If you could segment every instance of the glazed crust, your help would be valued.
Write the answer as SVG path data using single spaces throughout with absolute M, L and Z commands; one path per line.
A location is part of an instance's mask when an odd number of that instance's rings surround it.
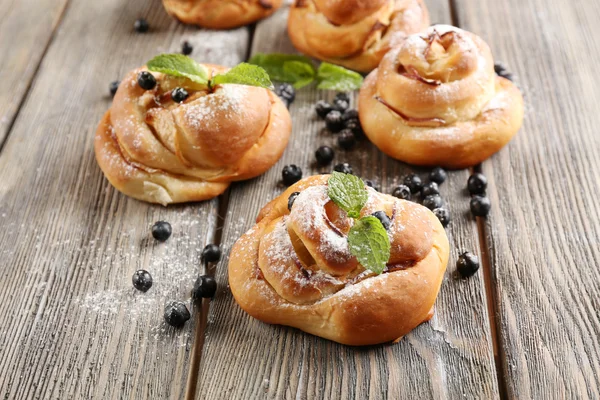
M 411 164 L 429 166 L 440 166 L 457 169 L 473 166 L 488 158 L 507 144 L 520 128 L 523 117 L 523 101 L 521 93 L 513 83 L 496 75 L 490 49 L 482 39 L 471 33 L 450 26 L 434 26 L 424 33 L 411 36 L 401 45 L 391 50 L 384 58 L 379 67 L 366 78 L 359 95 L 359 117 L 366 135 L 381 150 L 392 157 Z
M 250 24 L 254 22 L 270 15 L 281 6 L 283 0 L 163 0 L 163 4 L 167 12 L 182 22 L 189 24 L 193 24 L 212 29 L 229 29 Z
M 307 178 L 295 184 L 263 208 L 254 227 L 239 239 L 232 249 L 229 264 L 229 284 L 236 302 L 251 316 L 268 323 L 292 326 L 315 335 L 348 345 L 367 345 L 388 342 L 398 339 L 432 316 L 433 306 L 442 281 L 448 259 L 449 247 L 445 231 L 433 213 L 418 204 L 405 201 L 369 189 L 369 200 L 362 213 L 366 215 L 376 210 L 384 210 L 391 216 L 392 224 L 389 233 L 392 250 L 387 270 L 379 276 L 365 269 L 344 249 L 345 231 L 349 228 L 347 216 L 325 197 L 328 175 Z M 300 191 L 290 214 L 287 208 L 289 194 Z
M 145 91 L 137 83 L 137 75 L 144 67 L 129 73 L 119 87 L 110 110 L 105 114 L 96 132 L 95 151 L 98 164 L 112 185 L 125 194 L 140 200 L 166 205 L 176 203 L 206 200 L 221 194 L 232 181 L 244 180 L 260 175 L 278 161 L 287 145 L 291 131 L 291 120 L 286 107 L 276 95 L 267 89 L 237 85 L 224 85 L 211 91 L 186 79 L 153 73 L 158 83 L 153 90 Z M 184 87 L 190 95 L 182 104 L 171 100 L 171 90 L 176 87 Z M 211 74 L 222 72 L 227 68 L 206 64 Z
M 375 1 L 359 0 L 338 1 L 332 0 L 297 0 L 290 10 L 288 21 L 288 33 L 296 48 L 307 55 L 361 72 L 369 72 L 377 66 L 387 51 L 401 42 L 407 35 L 421 31 L 429 25 L 428 12 L 422 0 L 379 0 Z

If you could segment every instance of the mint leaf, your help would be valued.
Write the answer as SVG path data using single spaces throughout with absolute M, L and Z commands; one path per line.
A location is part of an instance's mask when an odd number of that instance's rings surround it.
M 241 63 L 223 74 L 217 75 L 211 80 L 210 85 L 213 86 L 221 84 L 236 84 L 261 87 L 263 88 L 272 89 L 273 85 L 266 71 L 260 67 L 246 63 Z
M 358 260 L 361 265 L 377 274 L 381 274 L 385 268 L 390 256 L 390 251 L 391 247 L 387 232 L 379 220 L 373 216 L 366 216 L 357 221 L 348 233 L 348 242 L 350 251 Z
M 334 203 L 347 212 L 348 216 L 352 218 L 359 218 L 361 209 L 363 208 L 368 199 L 368 193 L 362 180 L 358 177 L 354 175 L 341 173 L 334 171 L 328 181 L 328 195 Z
M 318 88 L 321 89 L 341 91 L 350 91 L 359 89 L 363 82 L 363 77 L 359 74 L 339 66 L 323 62 L 319 67 L 317 72 Z
M 258 53 L 251 58 L 248 62 L 261 67 L 267 72 L 272 80 L 283 82 L 291 83 L 298 88 L 305 86 L 313 81 L 316 76 L 316 70 L 308 57 L 299 55 L 276 53 L 266 54 L 262 53 Z
M 283 65 L 283 71 L 287 78 L 289 78 L 289 83 L 293 83 L 293 86 L 297 89 L 301 88 L 308 85 L 314 81 L 316 73 L 315 69 L 312 65 L 305 62 L 299 61 L 286 61 Z
M 147 63 L 148 70 L 174 76 L 184 77 L 189 79 L 194 82 L 201 84 L 208 84 L 208 72 L 205 67 L 189 57 L 181 54 L 162 54 L 155 57 Z

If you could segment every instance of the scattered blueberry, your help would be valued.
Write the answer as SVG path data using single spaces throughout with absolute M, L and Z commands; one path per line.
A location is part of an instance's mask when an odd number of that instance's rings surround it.
M 164 318 L 166 322 L 170 325 L 174 327 L 182 327 L 185 323 L 191 316 L 189 311 L 184 303 L 179 301 L 172 301 L 165 306 L 164 313 Z
M 206 245 L 201 254 L 201 259 L 204 263 L 217 262 L 220 260 L 221 256 L 221 251 L 218 245 L 214 244 L 209 244 L 207 245 Z
M 349 103 L 350 101 L 350 97 L 348 93 L 344 92 L 339 92 L 335 95 L 334 100 L 334 101 L 339 100 L 345 101 Z
M 435 182 L 438 184 L 442 184 L 447 179 L 447 175 L 446 171 L 442 168 L 440 167 L 436 167 L 431 171 L 429 175 L 429 179 L 433 182 Z
M 433 210 L 433 212 L 441 223 L 443 227 L 447 227 L 450 221 L 450 213 L 448 209 L 441 207 Z
M 421 192 L 422 196 L 425 197 L 430 195 L 439 194 L 440 194 L 439 187 L 437 183 L 432 181 L 427 183 L 423 185 Z
M 350 130 L 354 133 L 356 137 L 361 137 L 365 134 L 364 133 L 360 124 L 359 120 L 352 119 L 345 122 L 345 128 Z
M 463 278 L 468 278 L 475 274 L 478 270 L 480 266 L 478 257 L 470 252 L 465 252 L 460 254 L 457 261 L 456 266 L 459 273 Z
M 120 84 L 120 81 L 114 81 L 110 83 L 109 88 L 109 89 L 111 96 L 114 96 L 116 93 Z
M 153 282 L 152 277 L 148 271 L 141 269 L 133 273 L 132 280 L 133 286 L 138 290 L 145 292 L 149 290 L 152 286 Z
M 390 219 L 384 211 L 377 211 L 371 214 L 371 215 L 379 219 L 383 226 L 386 230 L 389 230 L 391 224 L 391 220 Z
M 139 33 L 145 33 L 149 30 L 149 26 L 148 22 L 144 19 L 140 18 L 135 21 L 134 26 L 135 31 Z
M 335 99 L 333 103 L 333 108 L 343 113 L 344 112 L 349 108 L 349 101 L 341 99 Z
M 167 240 L 171 236 L 172 232 L 171 226 L 168 222 L 162 221 L 158 221 L 153 225 L 152 230 L 152 236 L 157 240 L 163 242 Z
M 296 94 L 295 88 L 291 84 L 287 83 L 282 83 L 277 86 L 275 91 L 277 95 L 281 98 L 288 108 L 294 102 Z
M 182 43 L 181 51 L 183 55 L 190 55 L 193 51 L 193 46 L 187 40 Z
M 369 180 L 365 180 L 364 182 L 366 186 L 370 187 L 377 191 L 379 191 L 379 189 L 375 184 L 373 181 Z
M 210 298 L 214 297 L 217 289 L 217 285 L 216 281 L 213 277 L 206 275 L 200 275 L 195 282 L 192 293 L 192 297 L 197 300 L 204 298 Z
M 430 195 L 425 197 L 423 200 L 423 205 L 431 210 L 442 207 L 443 205 L 443 200 L 439 194 L 433 194 L 435 195 Z
M 410 188 L 412 194 L 415 194 L 421 191 L 423 184 L 420 177 L 414 174 L 410 174 L 404 178 L 404 184 Z
M 488 197 L 476 195 L 471 198 L 470 203 L 470 207 L 471 213 L 475 216 L 481 217 L 485 217 L 488 215 L 491 208 L 491 204 Z
M 471 195 L 484 195 L 487 187 L 487 179 L 484 174 L 479 173 L 475 173 L 468 178 L 467 186 L 468 190 Z
M 359 118 L 358 111 L 355 109 L 348 109 L 343 112 L 342 119 L 346 122 L 352 120 L 358 120 Z
M 327 129 L 332 132 L 335 133 L 339 132 L 344 127 L 344 123 L 342 119 L 342 115 L 340 111 L 334 110 L 328 113 L 325 118 L 325 121 Z
M 405 185 L 399 185 L 393 190 L 392 195 L 393 196 L 400 199 L 406 200 L 410 200 L 411 198 L 411 191 L 409 187 Z
M 317 114 L 319 117 L 324 119 L 333 109 L 333 108 L 330 104 L 323 100 L 319 100 L 316 104 L 315 106 L 315 110 Z
M 355 146 L 356 142 L 356 138 L 354 134 L 351 130 L 347 129 L 343 129 L 340 133 L 337 140 L 338 140 L 338 144 L 342 149 L 349 150 L 353 148 Z
M 150 72 L 146 71 L 143 71 L 138 74 L 137 79 L 138 84 L 142 89 L 147 90 L 151 90 L 155 87 L 157 83 L 156 79 Z
M 318 164 L 324 166 L 324 165 L 328 165 L 333 160 L 334 156 L 334 152 L 332 148 L 328 146 L 321 146 L 316 150 L 315 155 Z
M 511 80 L 513 79 L 513 75 L 508 70 L 504 64 L 500 63 L 496 63 L 495 65 L 494 63 L 494 69 L 497 75 L 505 78 Z
M 349 174 L 353 174 L 353 170 L 350 164 L 346 163 L 339 163 L 341 164 L 336 164 L 334 167 L 334 171 Z
M 302 172 L 301 168 L 293 164 L 289 165 L 285 165 L 282 171 L 283 184 L 289 186 L 299 181 L 302 177 Z
M 288 201 L 288 209 L 290 212 L 292 208 L 295 201 L 297 197 L 300 193 L 301 192 L 294 192 L 289 196 Z
M 179 87 L 172 90 L 171 96 L 174 102 L 181 103 L 186 100 L 189 96 L 188 92 L 183 88 Z

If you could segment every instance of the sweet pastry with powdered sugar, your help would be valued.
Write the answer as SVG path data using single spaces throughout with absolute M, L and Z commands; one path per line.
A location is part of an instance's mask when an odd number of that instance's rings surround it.
M 229 263 L 229 282 L 232 293 L 238 304 L 251 316 L 268 323 L 292 326 L 315 335 L 348 345 L 366 345 L 398 340 L 433 315 L 433 308 L 445 271 L 449 253 L 449 244 L 444 229 L 433 213 L 421 205 L 378 192 L 359 181 L 365 198 L 353 217 L 341 207 L 350 202 L 333 201 L 339 188 L 333 187 L 332 176 L 347 174 L 335 173 L 306 178 L 293 185 L 263 208 L 257 219 L 257 224 L 238 240 L 232 248 Z M 379 270 L 370 264 L 374 254 L 381 255 L 387 244 L 387 252 Z M 373 216 L 386 214 L 380 225 Z M 379 231 L 385 240 L 372 236 Z
M 125 194 L 140 200 L 166 205 L 172 203 L 199 201 L 212 198 L 224 192 L 231 182 L 253 178 L 268 170 L 281 156 L 288 142 L 291 131 L 291 120 L 287 108 L 273 92 L 261 87 L 226 84 L 212 86 L 198 83 L 187 78 L 148 71 L 145 67 L 130 72 L 121 83 L 109 111 L 105 114 L 96 131 L 95 151 L 98 164 L 112 185 Z M 224 67 L 205 64 L 192 67 L 211 76 L 228 70 Z
M 281 5 L 283 0 L 163 0 L 163 4 L 167 12 L 182 22 L 189 24 L 195 24 L 204 27 L 214 29 L 227 29 L 250 24 L 268 16 L 278 9 Z
M 495 74 L 491 51 L 486 43 L 474 34 L 452 26 L 436 25 L 421 33 L 412 35 L 386 55 L 377 69 L 367 77 L 361 89 L 359 99 L 359 117 L 365 133 L 378 148 L 392 157 L 411 164 L 463 168 L 475 165 L 488 158 L 507 144 L 520 128 L 523 118 L 523 100 L 520 91 L 512 82 Z
M 362 72 L 369 72 L 375 68 L 389 49 L 399 44 L 406 36 L 423 30 L 429 26 L 429 15 L 423 0 L 296 0 L 289 12 L 288 33 L 295 47 L 302 52 L 310 56 L 351 69 Z

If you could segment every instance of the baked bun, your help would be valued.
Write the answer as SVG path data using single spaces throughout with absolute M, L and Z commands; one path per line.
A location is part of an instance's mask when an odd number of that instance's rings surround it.
M 359 102 L 359 117 L 365 133 L 378 148 L 393 158 L 415 165 L 442 166 L 449 168 L 463 168 L 475 165 L 488 158 L 507 144 L 520 128 L 523 118 L 523 101 L 520 91 L 513 83 L 495 74 L 491 51 L 485 42 L 476 35 L 451 26 L 436 25 L 423 33 L 412 35 L 386 55 L 378 68 L 368 75 L 360 91 Z
M 211 91 L 189 80 L 154 72 L 157 83 L 153 90 L 144 90 L 137 82 L 138 73 L 147 69 L 141 68 L 129 73 L 121 83 L 110 108 L 100 123 L 95 137 L 95 151 L 98 164 L 112 185 L 126 195 L 142 200 L 163 205 L 210 199 L 225 191 L 231 181 L 245 180 L 260 175 L 278 161 L 287 145 L 291 131 L 291 119 L 286 107 L 274 93 L 264 88 L 229 84 L 218 86 Z M 172 100 L 171 93 L 177 86 L 186 89 L 190 96 L 180 104 Z M 205 65 L 210 74 L 227 71 L 223 66 Z
M 268 16 L 278 9 L 282 5 L 282 0 L 162 0 L 164 6 L 168 13 L 182 22 L 189 24 L 195 24 L 204 27 L 214 29 L 228 29 L 249 24 Z
M 369 198 L 360 215 L 365 216 L 377 211 L 384 211 L 392 219 L 388 233 L 391 245 L 391 255 L 385 271 L 379 275 L 365 269 L 348 250 L 347 234 L 353 222 L 327 196 L 327 174 L 301 180 L 263 208 L 257 220 L 257 224 L 238 240 L 231 250 L 229 265 L 229 282 L 232 293 L 241 308 L 254 317 L 268 323 L 292 326 L 315 335 L 348 345 L 367 345 L 392 341 L 400 338 L 433 315 L 433 307 L 444 275 L 449 253 L 449 245 L 444 229 L 432 212 L 420 205 L 392 197 L 367 188 Z M 300 192 L 289 212 L 288 198 L 294 192 Z
M 369 72 L 377 66 L 386 52 L 392 47 L 397 45 L 408 35 L 424 30 L 429 24 L 428 12 L 422 0 L 296 0 L 290 10 L 288 22 L 288 33 L 295 47 L 303 53 L 321 60 L 340 65 L 361 72 Z

